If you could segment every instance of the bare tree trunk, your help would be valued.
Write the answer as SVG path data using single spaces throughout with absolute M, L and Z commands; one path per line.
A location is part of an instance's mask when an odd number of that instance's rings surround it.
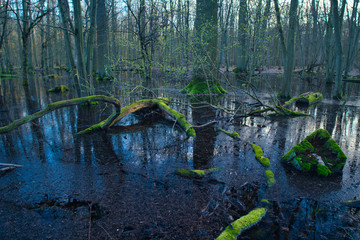
M 289 26 L 286 47 L 285 44 L 284 34 L 282 28 L 278 0 L 274 0 L 275 7 L 277 20 L 278 29 L 280 37 L 280 40 L 282 51 L 284 66 L 284 72 L 281 87 L 280 93 L 280 97 L 289 98 L 290 96 L 290 89 L 292 82 L 292 73 L 294 65 L 294 60 L 295 38 L 295 33 L 297 22 L 297 12 L 298 0 L 291 0 L 290 6 L 289 19 Z
M 107 63 L 106 60 L 108 56 L 107 55 L 107 48 L 108 50 L 107 41 L 107 17 L 106 13 L 105 0 L 99 0 L 97 10 L 97 75 L 98 73 L 100 79 L 102 79 L 106 77 L 106 67 Z
M 342 21 L 339 16 L 338 4 L 338 0 L 331 0 L 334 29 L 335 44 L 336 68 L 335 85 L 333 95 L 334 98 L 338 98 L 341 99 L 343 94 L 342 91 L 342 70 L 343 72 L 342 65 L 342 54 L 341 33 L 341 26 L 340 21 Z
M 353 6 L 352 9 L 352 15 L 350 20 L 349 18 L 349 36 L 347 52 L 346 59 L 344 75 L 346 78 L 350 70 L 355 58 L 355 55 L 359 40 L 360 32 L 360 28 L 356 25 L 356 21 L 358 21 L 358 6 L 359 0 L 354 0 Z
M 247 0 L 240 0 L 239 18 L 239 22 L 238 27 L 239 27 L 238 32 L 239 47 L 238 50 L 237 67 L 237 71 L 244 72 L 248 71 L 247 70 L 247 64 L 248 60 L 247 51 L 247 46 L 246 41 L 247 43 L 248 29 L 248 19 Z
M 75 30 L 74 35 L 75 33 L 75 42 L 77 57 L 77 73 L 78 83 L 79 81 L 83 81 L 86 79 L 86 75 L 84 47 L 83 25 L 83 24 L 81 12 L 81 7 L 80 0 L 73 0 L 74 16 L 74 20 Z
M 229 26 L 229 22 L 233 0 L 230 0 L 230 4 L 229 5 L 225 23 L 223 27 L 223 33 L 220 52 L 220 57 L 218 63 L 218 69 L 220 69 L 222 64 L 224 52 L 224 49 L 227 44 L 227 42 L 228 34 L 227 34 Z
M 70 71 L 76 68 L 74 59 L 73 54 L 73 45 L 72 45 L 70 36 L 69 32 L 74 32 L 73 26 L 69 17 L 70 15 L 69 5 L 67 0 L 58 0 L 58 3 L 60 11 L 64 33 L 65 43 L 66 47 L 65 48 L 68 61 L 67 62 L 67 67 Z

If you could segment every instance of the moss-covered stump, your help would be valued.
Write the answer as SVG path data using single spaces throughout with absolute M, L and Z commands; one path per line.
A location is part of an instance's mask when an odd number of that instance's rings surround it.
M 248 213 L 248 214 L 240 218 L 233 222 L 228 226 L 226 228 L 216 239 L 217 240 L 233 240 L 237 238 L 242 232 L 248 229 L 256 224 L 261 221 L 264 216 L 266 215 L 267 209 L 265 208 L 256 208 Z
M 197 170 L 179 169 L 174 173 L 176 174 L 183 177 L 192 178 L 202 178 L 210 175 L 216 170 L 218 170 L 218 168 L 210 168 L 212 169 Z
M 215 83 L 212 81 L 208 81 L 201 79 L 192 79 L 188 85 L 180 91 L 181 93 L 192 94 L 225 94 L 228 92 L 222 88 L 220 84 L 221 83 Z
M 345 164 L 347 158 L 341 149 L 336 143 L 330 136 L 329 132 L 323 129 L 318 129 L 312 133 L 294 147 L 282 157 L 282 162 L 287 165 L 301 172 L 316 172 L 318 175 L 326 177 L 333 174 L 341 172 Z
M 239 139 L 240 137 L 240 135 L 235 131 L 234 131 L 231 133 L 221 128 L 219 128 L 219 132 L 220 131 L 233 138 L 234 139 Z
M 57 86 L 54 88 L 49 89 L 48 92 L 57 93 L 64 93 L 69 91 L 69 88 L 67 86 L 63 85 L 58 85 L 60 86 Z
M 263 151 L 260 146 L 256 145 L 252 143 L 249 143 L 252 147 L 254 151 L 255 155 L 255 158 L 265 167 L 270 167 L 270 163 L 269 159 L 263 156 Z
M 321 101 L 322 101 L 323 97 L 322 93 L 316 92 L 317 93 L 311 92 L 308 92 L 301 94 L 297 97 L 292 98 L 288 101 L 285 102 L 284 106 L 290 105 L 290 104 L 295 102 L 302 103 L 310 105 L 317 103 Z

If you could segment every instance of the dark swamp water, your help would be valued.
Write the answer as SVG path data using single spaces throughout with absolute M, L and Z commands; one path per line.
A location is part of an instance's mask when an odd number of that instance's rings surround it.
M 296 109 L 309 113 L 310 117 L 263 117 L 231 118 L 231 114 L 210 107 L 189 108 L 186 97 L 176 93 L 181 84 L 174 82 L 153 90 L 152 94 L 159 96 L 174 96 L 172 107 L 185 113 L 190 123 L 201 124 L 217 118 L 218 123 L 197 129 L 197 139 L 190 138 L 172 122 L 150 111 L 130 115 L 117 124 L 111 131 L 79 136 L 75 133 L 105 118 L 112 112 L 111 108 L 101 104 L 95 107 L 75 107 L 63 108 L 25 125 L 9 133 L 0 135 L 0 162 L 21 164 L 25 167 L 0 175 L 0 239 L 214 239 L 232 221 L 246 214 L 260 204 L 260 200 L 265 197 L 273 204 L 267 215 L 260 223 L 241 235 L 240 239 L 360 239 L 360 209 L 344 206 L 339 202 L 360 198 L 360 86 L 355 84 L 349 86 L 349 95 L 346 103 L 331 100 L 328 86 L 302 83 L 293 88 L 294 95 L 310 90 L 323 92 L 325 97 L 322 103 L 310 109 L 300 107 Z M 348 157 L 342 175 L 331 180 L 299 175 L 286 171 L 280 161 L 281 156 L 302 139 L 319 127 L 327 129 Z M 48 94 L 47 89 L 59 83 L 69 83 L 66 78 L 42 81 L 40 75 L 33 78 L 29 93 L 24 91 L 20 79 L 0 79 L 0 126 L 41 109 L 51 102 L 75 97 L 73 90 L 65 95 Z M 120 99 L 123 105 L 139 100 L 144 92 L 140 88 L 133 90 L 134 80 L 125 75 L 119 77 L 120 81 L 111 83 L 99 90 L 100 94 L 111 94 Z M 256 161 L 252 149 L 246 142 L 252 142 L 262 147 L 265 156 L 269 158 L 277 183 L 267 191 L 263 167 Z M 203 169 L 214 167 L 219 168 L 211 177 L 200 180 L 186 179 L 172 173 L 180 168 Z M 253 103 L 251 99 L 236 90 L 219 100 L 218 106 L 235 110 L 239 101 Z M 269 100 L 268 82 L 276 89 L 276 77 L 257 83 L 260 98 Z M 240 133 L 240 140 L 235 140 L 216 130 L 220 128 Z

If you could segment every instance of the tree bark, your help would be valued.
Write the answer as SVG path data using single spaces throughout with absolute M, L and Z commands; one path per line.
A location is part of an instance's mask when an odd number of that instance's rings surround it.
M 343 72 L 342 65 L 342 54 L 341 33 L 341 25 L 340 21 L 342 21 L 342 19 L 340 19 L 338 7 L 338 1 L 336 0 L 331 0 L 332 12 L 334 26 L 335 48 L 335 53 L 336 59 L 335 63 L 336 69 L 335 84 L 334 88 L 333 97 L 336 98 L 341 99 L 343 96 L 342 90 L 342 70 Z
M 237 71 L 242 72 L 246 72 L 247 70 L 247 63 L 248 59 L 247 52 L 247 46 L 246 41 L 247 43 L 248 27 L 247 19 L 248 17 L 247 4 L 247 0 L 240 0 L 239 19 L 238 28 L 238 37 L 239 45 L 238 50 L 237 67 Z
M 181 92 L 193 94 L 209 94 L 213 93 L 218 94 L 226 93 L 226 91 L 221 87 L 219 82 L 216 80 L 217 76 L 217 54 L 218 32 L 218 4 L 217 0 L 197 0 L 196 5 L 195 31 L 194 56 L 193 76 L 190 82 Z
M 81 12 L 82 12 L 81 7 L 80 0 L 73 0 L 74 16 L 75 33 L 74 31 L 75 38 L 75 42 L 77 57 L 77 76 L 78 82 L 83 81 L 86 79 L 85 57 L 85 54 L 83 30 L 83 24 Z
M 290 98 L 290 89 L 292 82 L 292 73 L 294 65 L 294 58 L 295 40 L 295 36 L 297 21 L 297 14 L 298 0 L 291 0 L 290 6 L 289 17 L 289 26 L 286 47 L 285 42 L 284 34 L 282 28 L 278 0 L 274 0 L 278 29 L 280 37 L 280 41 L 282 50 L 283 61 L 284 67 L 284 73 L 279 96 L 283 98 Z
M 102 79 L 106 77 L 106 73 L 107 57 L 108 44 L 107 43 L 107 16 L 106 11 L 105 0 L 100 0 L 98 1 L 97 14 L 97 75 L 98 73 L 100 79 Z M 96 2 L 95 0 L 93 1 Z

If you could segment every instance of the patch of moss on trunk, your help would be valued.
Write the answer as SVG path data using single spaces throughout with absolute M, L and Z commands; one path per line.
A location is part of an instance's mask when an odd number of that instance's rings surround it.
M 179 91 L 182 93 L 193 94 L 225 94 L 228 92 L 222 88 L 220 84 L 220 83 L 209 80 L 193 78 L 190 82 L 186 87 Z

